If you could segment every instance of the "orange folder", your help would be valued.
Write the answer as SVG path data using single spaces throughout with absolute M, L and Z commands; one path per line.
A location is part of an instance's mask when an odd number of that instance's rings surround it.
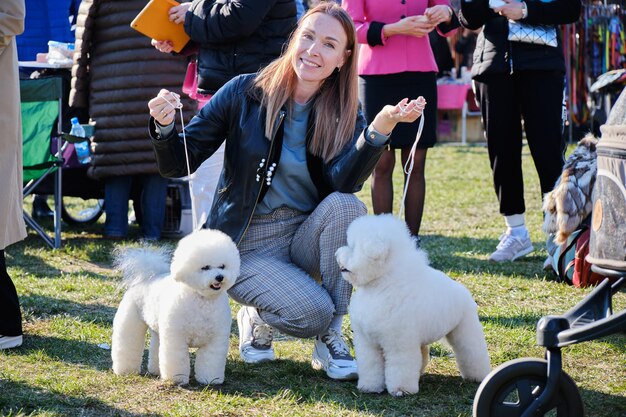
M 180 52 L 190 39 L 186 33 L 182 24 L 177 24 L 169 20 L 169 11 L 172 7 L 181 4 L 174 0 L 151 0 L 129 25 L 134 29 L 151 38 L 162 41 L 168 40 L 173 43 L 173 48 L 175 52 Z

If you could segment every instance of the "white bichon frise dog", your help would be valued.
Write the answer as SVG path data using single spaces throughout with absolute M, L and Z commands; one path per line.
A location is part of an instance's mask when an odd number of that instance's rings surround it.
M 196 347 L 195 378 L 199 384 L 219 384 L 223 382 L 232 320 L 227 291 L 235 282 L 240 272 L 240 257 L 236 246 L 228 235 L 216 230 L 203 229 L 184 237 L 177 245 L 170 268 L 166 250 L 153 248 L 131 249 L 118 254 L 115 261 L 117 268 L 123 272 L 127 289 L 119 306 L 113 322 L 112 350 L 113 372 L 118 375 L 139 373 L 144 349 L 146 330 L 150 330 L 151 336 L 149 350 L 148 371 L 174 383 L 185 384 L 189 383 L 190 367 L 189 347 Z
M 490 362 L 482 327 L 479 321 L 476 304 L 466 288 L 443 273 L 429 266 L 426 254 L 417 249 L 404 222 L 390 215 L 370 216 L 355 219 L 347 231 L 347 245 L 338 249 L 336 255 L 343 277 L 356 288 L 350 303 L 350 314 L 358 372 L 358 389 L 364 392 L 382 392 L 386 388 L 391 395 L 398 396 L 417 393 L 419 389 L 419 378 L 428 361 L 430 344 L 444 338 L 453 348 L 462 377 L 479 382 L 490 372 Z

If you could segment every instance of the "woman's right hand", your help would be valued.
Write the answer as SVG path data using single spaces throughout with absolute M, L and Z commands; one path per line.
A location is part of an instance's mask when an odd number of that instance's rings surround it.
M 173 44 L 170 40 L 160 41 L 152 38 L 151 43 L 155 48 L 161 52 L 165 53 L 169 53 L 173 51 Z
M 174 122 L 175 115 L 177 108 L 175 107 L 180 101 L 180 96 L 177 94 L 169 91 L 165 89 L 161 89 L 157 96 L 149 101 L 148 106 L 150 111 L 150 115 L 162 126 L 166 126 Z

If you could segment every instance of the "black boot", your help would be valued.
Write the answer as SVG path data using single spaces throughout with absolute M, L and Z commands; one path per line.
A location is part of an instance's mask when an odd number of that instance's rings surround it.
M 32 217 L 38 219 L 51 218 L 54 214 L 50 208 L 47 203 L 47 195 L 35 195 L 33 199 L 32 212 Z

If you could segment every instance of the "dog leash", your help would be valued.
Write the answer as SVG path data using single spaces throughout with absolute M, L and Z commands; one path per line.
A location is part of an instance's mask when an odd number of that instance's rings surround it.
M 414 165 L 414 161 L 416 149 L 418 143 L 421 137 L 424 125 L 425 119 L 423 112 L 420 116 L 420 120 L 415 140 L 413 144 L 408 158 L 403 168 L 404 173 L 407 175 L 402 198 L 400 205 L 399 211 L 398 218 L 402 219 L 403 210 L 408 188 L 411 173 L 413 169 Z
M 188 178 L 188 183 L 190 194 L 191 205 L 192 219 L 192 229 L 193 231 L 197 230 L 197 219 L 195 207 L 195 203 L 193 189 L 193 182 L 191 179 L 191 173 L 190 168 L 189 155 L 187 145 L 185 126 L 182 109 L 183 105 L 178 94 L 172 93 L 173 98 L 174 97 L 175 101 L 174 103 L 170 102 L 166 97 L 162 97 L 174 110 L 178 109 L 182 128 L 183 142 L 187 168 Z M 181 216 L 182 219 L 182 213 Z
M 163 97 L 167 104 L 176 110 L 178 108 L 182 129 L 183 141 L 189 181 L 188 182 L 190 191 L 190 195 L 192 216 L 193 230 L 197 230 L 197 221 L 193 191 L 193 183 L 190 178 L 191 176 L 188 150 L 187 145 L 185 126 L 182 109 L 183 106 L 179 96 L 173 93 L 173 95 L 176 101 L 174 103 L 170 102 L 167 98 Z M 425 121 L 424 114 L 420 115 L 420 120 L 417 133 L 408 158 L 403 168 L 404 172 L 407 176 L 402 198 L 400 205 L 398 217 L 402 219 L 403 210 L 411 174 L 414 166 L 414 159 L 417 145 L 421 137 Z

